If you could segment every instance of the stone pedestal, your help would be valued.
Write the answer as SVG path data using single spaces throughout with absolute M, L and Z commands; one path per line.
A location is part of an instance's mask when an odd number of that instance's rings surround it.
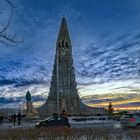
M 35 110 L 31 101 L 27 101 L 27 105 L 26 103 L 27 107 L 27 109 L 26 116 L 29 117 L 38 116 L 38 114 L 37 110 Z

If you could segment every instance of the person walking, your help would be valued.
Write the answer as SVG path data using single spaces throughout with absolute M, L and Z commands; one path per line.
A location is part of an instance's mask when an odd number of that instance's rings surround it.
M 18 125 L 21 125 L 21 117 L 22 117 L 20 113 L 20 111 L 17 116 L 18 120 Z
M 16 114 L 14 113 L 13 117 L 12 115 L 13 124 L 15 125 L 16 121 Z

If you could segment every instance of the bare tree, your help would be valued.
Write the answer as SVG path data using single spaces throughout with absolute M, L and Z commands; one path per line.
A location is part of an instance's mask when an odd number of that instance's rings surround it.
M 8 20 L 5 25 L 2 25 L 2 28 L 0 30 L 0 43 L 5 45 L 6 46 L 14 46 L 21 42 L 22 42 L 22 40 L 18 40 L 16 36 L 16 33 L 12 34 L 9 33 L 8 30 L 10 26 L 11 21 L 13 17 L 16 6 L 9 0 L 5 0 L 8 5 L 10 8 L 10 15 Z M 1 12 L 0 14 L 2 14 Z

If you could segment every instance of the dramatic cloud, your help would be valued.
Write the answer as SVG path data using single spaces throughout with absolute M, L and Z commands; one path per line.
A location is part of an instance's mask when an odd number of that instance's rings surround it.
M 134 98 L 139 96 L 140 90 L 140 32 L 139 28 L 140 16 L 140 9 L 138 0 L 134 2 L 130 0 L 118 1 L 117 2 L 110 0 L 107 3 L 105 0 L 99 1 L 100 0 L 93 1 L 89 0 L 67 1 L 56 2 L 48 0 L 48 1 L 43 0 L 40 2 L 31 0 L 27 1 L 19 0 L 12 1 L 18 6 L 15 12 L 14 17 L 10 26 L 9 32 L 16 32 L 19 37 L 24 39 L 24 42 L 13 48 L 5 48 L 0 43 L 0 103 L 1 107 L 7 106 L 19 105 L 25 101 L 25 95 L 28 89 L 31 91 L 33 97 L 33 101 L 38 105 L 46 101 L 47 96 L 49 92 L 49 87 L 52 73 L 55 51 L 55 44 L 61 19 L 62 15 L 65 15 L 68 22 L 73 48 L 73 54 L 76 77 L 76 80 L 78 84 L 79 93 L 85 103 L 90 104 L 103 103 L 111 101 L 114 102 L 118 102 L 129 98 L 132 93 Z M 0 10 L 5 10 L 1 17 L 0 25 L 2 25 L 2 21 L 6 22 L 9 14 L 8 8 L 5 3 L 1 3 Z M 128 99 L 122 106 L 128 105 L 135 106 L 138 102 L 131 103 Z M 102 95 L 108 96 L 110 93 L 114 97 L 97 99 Z M 118 95 L 124 94 L 124 98 Z M 86 101 L 84 96 L 88 96 Z

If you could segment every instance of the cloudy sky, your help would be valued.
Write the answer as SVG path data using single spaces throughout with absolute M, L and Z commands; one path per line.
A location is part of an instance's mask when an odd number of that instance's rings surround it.
M 32 93 L 33 101 L 38 105 L 46 101 L 49 90 L 50 83 L 54 60 L 55 50 L 55 45 L 62 16 L 65 16 L 68 24 L 73 48 L 73 55 L 76 78 L 80 96 L 83 102 L 92 106 L 100 106 L 108 104 L 109 101 L 113 102 L 114 106 L 117 108 L 133 107 L 137 109 L 140 104 L 140 25 L 140 0 L 70 0 L 42 0 L 38 1 L 32 0 L 11 0 L 17 8 L 15 9 L 13 18 L 8 32 L 11 34 L 17 33 L 17 39 L 21 39 L 25 41 L 14 47 L 6 47 L 2 44 L 0 44 L 0 107 L 10 107 L 16 104 L 19 108 L 25 101 L 25 95 L 28 89 Z M 4 0 L 0 0 L 0 29 L 6 22 L 10 15 L 10 9 Z

